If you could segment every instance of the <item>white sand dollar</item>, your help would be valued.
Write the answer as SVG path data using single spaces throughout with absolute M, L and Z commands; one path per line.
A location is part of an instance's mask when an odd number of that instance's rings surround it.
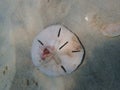
M 48 27 L 38 34 L 35 38 L 33 42 L 31 53 L 32 53 L 32 60 L 34 64 L 39 70 L 45 74 L 52 76 L 56 76 L 69 74 L 70 73 L 77 69 L 77 67 L 81 64 L 85 53 L 82 44 L 77 36 L 72 32 L 63 26 L 59 25 L 53 25 Z

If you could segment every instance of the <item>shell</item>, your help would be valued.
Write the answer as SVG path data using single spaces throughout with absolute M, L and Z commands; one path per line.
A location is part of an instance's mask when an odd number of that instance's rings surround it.
M 91 13 L 93 12 L 90 13 L 86 15 L 85 19 L 88 23 L 88 24 L 94 28 L 96 28 L 102 32 L 102 34 L 106 36 L 111 37 L 119 36 L 120 34 L 120 23 L 110 23 L 112 22 L 108 23 L 105 23 L 101 17 L 96 13 Z
M 69 74 L 70 73 L 77 69 L 77 68 L 82 62 L 85 52 L 84 48 L 78 37 L 72 32 L 63 26 L 59 25 L 53 25 L 46 28 L 36 36 L 33 42 L 32 49 L 31 51 L 33 64 L 42 72 L 47 75 L 52 76 L 56 76 Z
M 106 25 L 106 26 L 102 31 L 102 32 L 105 36 L 112 37 L 119 36 L 120 34 L 120 23 L 112 23 L 114 24 L 110 24 Z

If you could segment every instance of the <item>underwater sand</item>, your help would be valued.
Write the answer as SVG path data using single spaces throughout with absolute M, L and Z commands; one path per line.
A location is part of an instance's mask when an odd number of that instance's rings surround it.
M 107 37 L 103 36 L 101 32 L 96 28 L 89 26 L 85 20 L 86 15 L 92 12 L 97 14 L 101 16 L 105 23 L 113 23 L 120 22 L 120 0 L 0 0 L 0 90 L 120 90 L 120 36 L 112 38 Z M 70 29 L 79 36 L 80 39 L 85 48 L 86 52 L 85 58 L 82 65 L 73 73 L 67 76 L 55 77 L 49 77 L 45 75 L 38 71 L 32 63 L 31 58 L 31 50 L 32 42 L 35 36 L 44 28 L 53 24 L 60 24 L 64 25 Z

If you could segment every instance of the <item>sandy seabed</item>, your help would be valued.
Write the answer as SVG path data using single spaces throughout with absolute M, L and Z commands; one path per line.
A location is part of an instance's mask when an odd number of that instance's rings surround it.
M 85 20 L 86 15 L 90 13 L 97 13 L 97 15 L 101 16 L 105 23 L 113 23 L 120 22 L 120 0 L 0 0 L 0 90 L 120 90 L 120 71 L 119 73 L 120 67 L 120 36 L 112 38 L 106 37 L 102 35 L 98 28 L 94 28 L 89 26 Z M 55 77 L 50 77 L 43 74 L 36 69 L 32 63 L 31 58 L 31 50 L 32 42 L 35 36 L 42 30 L 46 27 L 55 24 L 60 24 L 64 25 L 70 29 L 79 36 L 80 39 L 85 48 L 86 52 L 85 58 L 82 65 L 73 73 L 67 76 Z

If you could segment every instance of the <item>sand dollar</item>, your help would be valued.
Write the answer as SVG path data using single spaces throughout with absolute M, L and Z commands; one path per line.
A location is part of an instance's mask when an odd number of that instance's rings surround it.
M 85 52 L 82 44 L 77 36 L 73 32 L 69 30 L 65 27 L 61 25 L 53 25 L 51 26 L 50 26 L 41 31 L 35 38 L 33 42 L 32 49 L 31 51 L 33 64 L 42 72 L 47 75 L 54 76 L 65 75 L 70 73 L 77 69 L 78 67 L 82 62 Z

